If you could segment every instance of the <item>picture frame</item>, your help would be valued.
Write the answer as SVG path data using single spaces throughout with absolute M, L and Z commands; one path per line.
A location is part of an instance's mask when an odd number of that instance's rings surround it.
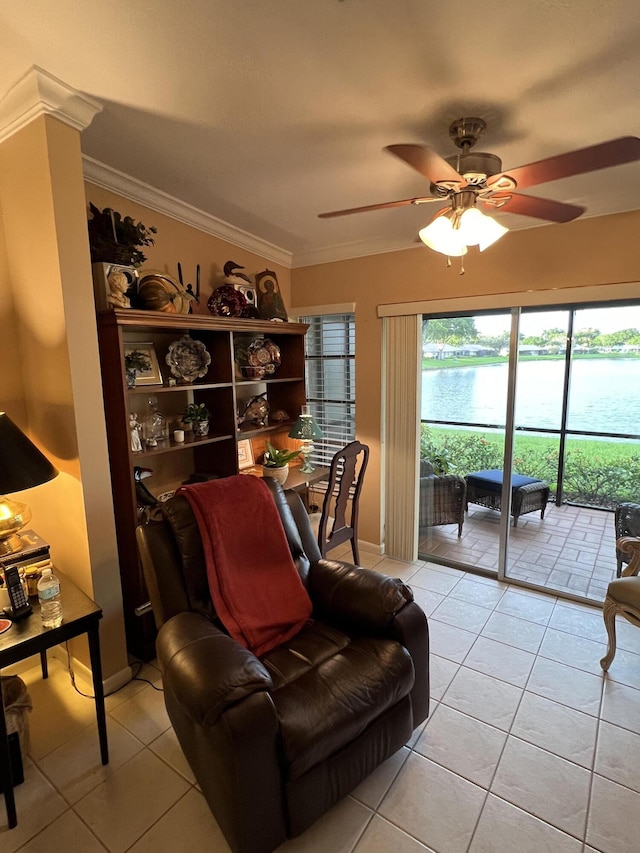
M 149 369 L 140 371 L 136 370 L 136 386 L 163 385 L 163 379 L 155 349 L 153 342 L 132 342 L 124 344 L 124 353 L 125 357 L 134 351 L 142 352 L 149 359 L 150 363 Z
M 277 276 L 275 272 L 268 269 L 256 274 L 255 278 L 256 284 L 258 312 L 260 319 L 284 322 L 288 322 L 288 315 L 281 294 Z
M 240 471 L 251 467 L 254 465 L 254 456 L 251 441 L 250 439 L 238 441 L 238 448 L 237 452 L 238 458 L 238 467 Z

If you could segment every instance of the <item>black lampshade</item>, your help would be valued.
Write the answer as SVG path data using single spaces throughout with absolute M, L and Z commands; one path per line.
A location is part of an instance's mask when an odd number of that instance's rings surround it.
M 54 478 L 59 472 L 10 418 L 5 412 L 0 412 L 0 494 L 6 494 L 20 491 L 40 485 Z

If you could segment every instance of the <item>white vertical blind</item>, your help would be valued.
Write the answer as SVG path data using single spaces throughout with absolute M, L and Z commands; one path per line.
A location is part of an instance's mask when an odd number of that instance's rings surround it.
M 385 389 L 385 556 L 408 561 L 416 560 L 418 548 L 419 454 L 420 360 L 421 316 L 399 316 L 383 318 Z
M 355 313 L 347 313 L 301 316 L 300 321 L 310 324 L 305 341 L 306 385 L 308 405 L 325 438 L 315 441 L 312 461 L 319 466 L 328 466 L 336 452 L 355 438 Z

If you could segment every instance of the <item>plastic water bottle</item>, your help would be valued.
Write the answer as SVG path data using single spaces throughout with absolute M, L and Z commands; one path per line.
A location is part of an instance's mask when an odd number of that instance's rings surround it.
M 44 628 L 54 628 L 59 627 L 62 623 L 62 609 L 60 593 L 60 584 L 58 579 L 54 576 L 51 568 L 45 568 L 37 585 L 39 602 L 41 607 L 41 615 Z

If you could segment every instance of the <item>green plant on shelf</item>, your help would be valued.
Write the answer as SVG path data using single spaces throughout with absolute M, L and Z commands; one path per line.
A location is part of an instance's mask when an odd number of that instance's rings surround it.
M 182 421 L 185 423 L 190 423 L 194 424 L 206 421 L 208 421 L 210 417 L 210 412 L 205 404 L 190 403 L 186 407 L 182 416 Z
M 267 449 L 264 454 L 263 459 L 263 466 L 270 468 L 279 468 L 283 467 L 300 455 L 300 450 L 277 449 L 267 441 L 266 445 Z

